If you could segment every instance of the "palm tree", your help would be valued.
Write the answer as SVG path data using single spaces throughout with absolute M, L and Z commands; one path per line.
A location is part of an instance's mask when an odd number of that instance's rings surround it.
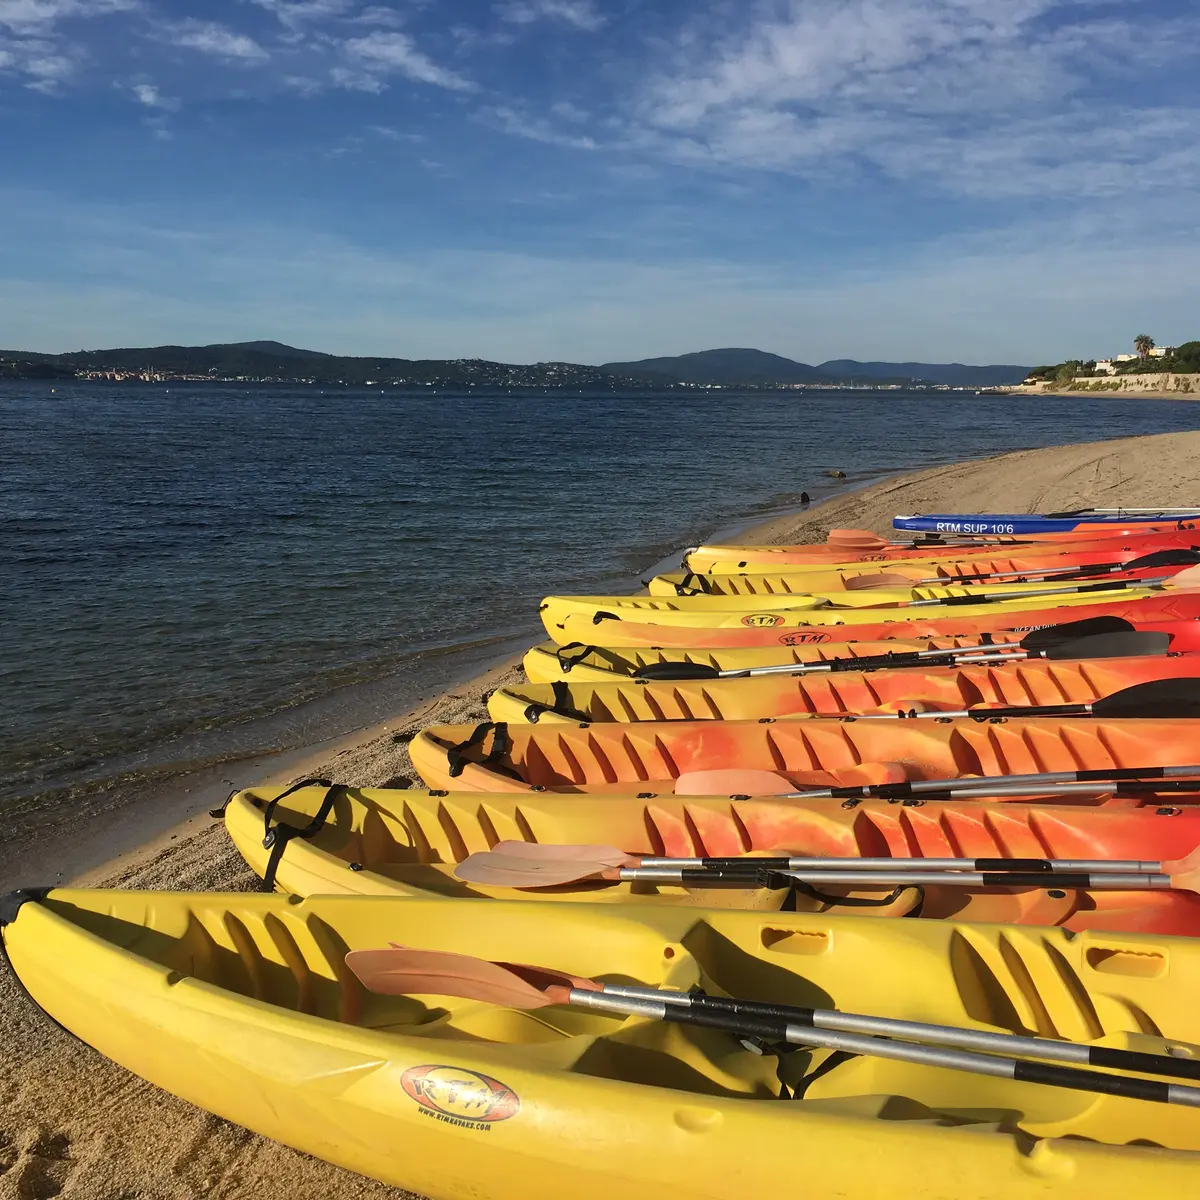
M 1148 334 L 1140 334 L 1135 337 L 1134 342 L 1135 348 L 1140 358 L 1144 359 L 1148 357 L 1151 350 L 1156 346 L 1154 341 Z

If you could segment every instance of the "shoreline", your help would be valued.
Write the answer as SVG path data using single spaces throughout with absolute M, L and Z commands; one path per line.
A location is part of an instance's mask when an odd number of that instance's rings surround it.
M 188 759 L 186 755 L 163 760 L 151 768 L 121 771 L 73 786 L 46 789 L 5 805 L 7 835 L 0 847 L 0 892 L 18 887 L 99 881 L 205 826 L 207 812 L 223 803 L 230 791 L 260 783 L 287 782 L 321 767 L 362 745 L 375 745 L 391 727 L 402 728 L 415 723 L 483 719 L 481 706 L 469 711 L 441 703 L 458 695 L 478 695 L 492 686 L 493 676 L 517 665 L 537 632 L 533 621 L 522 631 L 514 630 L 484 646 L 468 643 L 431 652 L 420 677 L 414 669 L 341 687 L 298 706 L 231 726 L 231 744 L 268 740 L 272 729 L 284 729 L 292 744 Z M 711 536 L 729 539 L 765 521 L 787 520 L 803 511 L 790 504 L 726 521 Z M 830 502 L 879 480 L 878 471 L 849 480 L 827 480 Z M 643 569 L 643 576 L 676 568 L 682 545 Z M 637 591 L 637 575 L 629 575 L 622 590 Z M 388 780 L 371 776 L 360 781 L 378 785 Z M 323 734 L 331 721 L 344 727 Z
M 325 1163 L 203 1112 L 126 1072 L 58 1029 L 21 996 L 9 972 L 0 970 L 0 1012 L 6 1024 L 6 1054 L 0 1062 L 0 1088 L 6 1118 L 0 1128 L 0 1197 L 62 1195 L 69 1200 L 113 1200 L 124 1195 L 186 1200 L 420 1200 L 411 1194 Z M 214 779 L 181 793 L 178 812 L 159 811 L 157 828 L 118 848 L 119 822 L 137 823 L 136 805 L 109 821 L 108 839 L 83 844 L 82 821 L 59 831 L 20 860 L 21 872 L 51 883 L 43 866 L 56 854 L 61 869 L 71 855 L 97 859 L 71 874 L 81 885 L 169 890 L 250 891 L 259 883 L 225 835 L 223 824 L 205 813 L 224 799 L 230 778 L 260 783 L 317 774 L 354 786 L 409 786 L 415 779 L 406 745 L 423 723 L 482 720 L 486 692 L 520 676 L 519 658 L 510 657 L 417 705 L 356 731 L 283 753 L 217 766 Z M 1189 503 L 1200 493 L 1200 431 L 1026 450 L 887 475 L 816 502 L 804 510 L 752 520 L 735 535 L 743 542 L 765 544 L 823 540 L 831 527 L 863 527 L 885 534 L 896 511 L 1030 511 L 1121 502 L 1128 505 Z
M 1126 503 L 1167 503 L 1160 497 L 1129 492 L 1134 482 L 1118 467 L 1119 447 L 1196 438 L 1195 461 L 1200 462 L 1199 433 L 1155 435 L 1028 449 L 997 456 L 959 460 L 934 467 L 872 475 L 846 485 L 830 479 L 834 494 L 804 507 L 726 523 L 713 536 L 755 544 L 781 544 L 823 541 L 831 528 L 851 526 L 886 535 L 892 531 L 891 518 L 898 511 L 918 512 L 936 507 L 958 510 L 1001 510 L 1008 507 L 1003 497 L 1012 490 L 1011 471 L 1021 474 L 1020 487 L 1035 489 L 1030 509 L 1100 505 L 1117 488 Z M 402 786 L 421 786 L 402 743 L 392 741 L 396 734 L 420 724 L 469 722 L 486 719 L 483 696 L 499 684 L 518 679 L 524 648 L 451 683 L 429 699 L 351 731 L 291 748 L 210 765 L 178 777 L 166 791 L 151 787 L 154 796 L 132 802 L 121 824 L 127 826 L 148 818 L 154 830 L 131 841 L 111 832 L 100 837 L 101 850 L 94 850 L 73 870 L 58 870 L 56 882 L 98 882 L 118 871 L 139 870 L 154 861 L 167 844 L 205 827 L 208 810 L 221 804 L 231 789 L 259 783 L 289 783 L 307 774 L 338 776 L 338 781 L 360 786 L 382 786 L 395 780 Z M 16 886 L 52 881 L 33 855 Z M 981 469 L 993 476 L 990 487 L 978 478 Z M 669 556 L 648 570 L 673 564 Z

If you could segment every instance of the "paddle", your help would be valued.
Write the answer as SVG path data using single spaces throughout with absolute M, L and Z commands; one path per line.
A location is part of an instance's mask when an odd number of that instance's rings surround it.
M 982 594 L 954 595 L 911 600 L 902 603 L 900 607 L 904 608 L 937 605 L 961 605 L 1002 603 L 1017 599 L 1097 592 L 1108 592 L 1132 589 L 1163 590 L 1181 590 L 1200 587 L 1200 564 L 1183 569 L 1175 575 L 1138 580 L 1110 580 L 1062 588 L 1040 588 L 996 594 Z M 940 584 L 953 586 L 943 579 Z
M 490 850 L 471 854 L 454 868 L 455 876 L 467 882 L 512 887 L 547 887 L 593 879 L 703 884 L 712 872 L 732 880 L 770 871 L 839 872 L 859 876 L 883 872 L 902 873 L 942 874 L 1013 872 L 1040 873 L 1048 878 L 1053 873 L 1098 873 L 1142 878 L 1179 877 L 1169 885 L 1191 891 L 1200 875 L 1200 857 L 1196 854 L 1174 862 L 1146 862 L 1134 860 L 1055 860 L 1032 858 L 898 858 L 759 856 L 688 858 L 667 858 L 626 854 L 616 847 L 600 845 L 547 845 L 517 841 L 501 841 Z
M 796 878 L 803 882 L 868 887 L 900 885 L 1075 887 L 1096 890 L 1140 890 L 1159 888 L 1200 891 L 1200 853 L 1168 863 L 1144 863 L 1135 861 L 1016 859 L 854 859 L 777 856 L 672 860 L 624 855 L 614 863 L 617 853 L 613 847 L 562 847 L 565 857 L 529 856 L 520 849 L 526 843 L 498 843 L 494 850 L 474 853 L 455 867 L 454 875 L 466 882 L 517 888 L 548 887 L 590 880 L 668 884 L 696 887 L 733 886 L 780 887 L 780 879 Z M 582 857 L 590 849 L 595 857 Z
M 665 681 L 749 677 L 774 674 L 806 674 L 845 671 L 866 671 L 946 664 L 1021 661 L 1029 658 L 1066 659 L 1131 657 L 1164 653 L 1171 642 L 1168 634 L 1152 631 L 1134 631 L 1128 621 L 1114 617 L 1095 617 L 1031 632 L 1018 642 L 985 644 L 965 647 L 836 658 L 819 662 L 778 664 L 761 667 L 722 670 L 705 663 L 665 662 L 646 664 L 634 671 L 633 678 Z
M 963 718 L 984 719 L 1060 716 L 1092 716 L 1111 719 L 1159 719 L 1200 717 L 1200 678 L 1184 677 L 1148 681 L 1125 688 L 1089 703 L 1017 706 L 984 706 L 962 710 L 934 711 L 903 710 L 893 713 L 874 713 L 855 715 L 856 720 L 927 719 Z M 813 718 L 847 719 L 845 713 L 812 713 Z
M 843 785 L 799 792 L 784 775 L 757 769 L 684 772 L 675 779 L 674 792 L 678 795 L 775 795 L 793 799 L 876 799 L 899 800 L 922 796 L 981 796 L 1039 794 L 1048 789 L 1055 794 L 1117 791 L 1125 783 L 1135 791 L 1200 790 L 1200 782 L 1187 777 L 1200 776 L 1200 765 L 1166 766 L 1117 767 L 1065 772 L 1047 772 L 1019 775 L 957 777 L 865 785 Z M 1178 780 L 1176 784 L 1162 784 L 1166 780 Z M 715 790 L 706 784 L 722 784 Z
M 1049 581 L 1066 580 L 1100 574 L 1125 572 L 1173 566 L 1189 566 L 1200 563 L 1200 551 L 1180 548 L 1159 551 L 1123 562 L 1117 561 L 1065 569 L 1062 565 L 1002 573 L 988 572 L 934 577 L 917 581 L 916 586 L 983 580 L 1023 579 L 1033 575 L 1047 576 Z M 851 589 L 862 586 L 858 581 L 862 579 L 872 580 L 878 576 L 859 576 L 846 580 L 846 587 Z M 889 584 L 876 586 L 897 586 Z
M 1190 566 L 1200 563 L 1200 552 L 1188 549 L 1170 549 L 1156 552 L 1124 562 L 1114 562 L 1069 568 L 1062 564 L 1007 572 L 979 572 L 929 577 L 916 580 L 894 573 L 881 573 L 853 576 L 845 580 L 843 585 L 846 590 L 855 591 L 911 586 L 924 586 L 1012 580 L 1022 581 L 1033 576 L 1045 576 L 1045 582 L 1062 581 L 1109 573 L 1119 573 L 1173 566 Z
M 991 542 L 1010 545 L 1021 540 L 1012 536 L 958 534 L 949 536 L 927 533 L 911 539 L 888 540 L 868 530 L 854 529 L 832 529 L 827 536 L 825 544 L 833 548 L 857 552 L 892 550 L 932 546 L 959 547 L 974 547 Z
M 1200 1107 L 1200 1088 L 1027 1061 L 1029 1057 L 1183 1078 L 1200 1078 L 1200 1063 L 1172 1056 L 847 1013 L 721 997 L 601 983 L 539 966 L 490 961 L 442 951 L 424 951 L 393 945 L 385 949 L 349 951 L 345 963 L 367 990 L 380 994 L 453 996 L 526 1011 L 564 1004 L 606 1014 L 638 1017 L 716 1029 L 755 1043 L 801 1045 L 947 1068 L 1024 1082 Z M 1019 1058 L 977 1052 L 995 1049 Z

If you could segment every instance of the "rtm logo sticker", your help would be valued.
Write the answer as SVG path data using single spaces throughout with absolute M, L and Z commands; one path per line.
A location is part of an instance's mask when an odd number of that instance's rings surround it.
M 744 626 L 766 628 L 777 627 L 784 624 L 785 617 L 772 614 L 755 614 L 745 616 L 741 619 Z
M 830 634 L 813 632 L 811 633 L 793 633 L 781 635 L 779 639 L 780 644 L 791 646 L 824 643 L 830 641 Z
M 407 1069 L 401 1077 L 402 1088 L 419 1106 L 424 1115 L 464 1128 L 487 1131 L 496 1123 L 511 1118 L 520 1111 L 520 1099 L 512 1089 L 492 1077 L 465 1068 L 434 1064 L 417 1066 Z

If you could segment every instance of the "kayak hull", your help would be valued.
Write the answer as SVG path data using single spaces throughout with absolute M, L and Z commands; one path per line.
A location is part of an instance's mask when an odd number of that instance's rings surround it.
M 702 628 L 753 627 L 811 624 L 863 625 L 887 621 L 926 620 L 952 616 L 1004 619 L 1004 615 L 1049 607 L 1062 609 L 1121 601 L 1126 603 L 1159 597 L 1165 592 L 1135 582 L 1131 584 L 1090 585 L 1098 590 L 1065 592 L 1062 585 L 1040 588 L 1019 584 L 976 587 L 957 585 L 838 592 L 825 594 L 751 595 L 626 596 L 622 595 L 547 596 L 538 608 L 545 629 L 554 637 L 565 631 L 616 620 Z
M 1046 857 L 1159 861 L 1184 857 L 1200 845 L 1200 807 L 1126 806 L 1117 800 L 1085 806 L 969 803 L 904 807 L 869 800 L 849 811 L 839 801 L 613 796 L 429 795 L 412 790 L 340 788 L 322 826 L 308 837 L 292 837 L 278 856 L 263 845 L 265 828 L 308 829 L 330 790 L 313 785 L 281 797 L 268 822 L 265 808 L 279 794 L 271 788 L 237 792 L 225 809 L 225 829 L 249 865 L 282 892 L 301 896 L 338 894 L 599 903 L 730 907 L 755 910 L 840 911 L 840 898 L 860 896 L 874 902 L 870 916 L 938 918 L 1193 936 L 1200 933 L 1200 897 L 1182 890 L 1088 892 L 1072 888 L 1052 897 L 1043 889 L 906 888 L 891 900 L 879 891 L 821 888 L 821 896 L 779 890 L 681 887 L 663 884 L 586 881 L 552 887 L 518 889 L 462 882 L 453 876 L 454 864 L 503 840 L 535 841 L 544 845 L 614 845 L 630 853 L 692 857 L 774 851 L 806 856 L 891 857 L 907 862 L 925 857 Z
M 996 664 L 958 667 L 914 667 L 890 670 L 821 672 L 803 675 L 784 673 L 736 678 L 589 683 L 573 680 L 539 684 L 513 684 L 494 690 L 487 703 L 491 719 L 513 723 L 644 722 L 707 719 L 722 720 L 878 713 L 955 711 L 972 708 L 1089 703 L 1137 684 L 1166 679 L 1200 678 L 1200 655 L 1158 656 L 1082 661 L 1029 660 L 1005 666 Z
M 658 649 L 631 647 L 561 646 L 548 642 L 538 644 L 525 653 L 522 666 L 530 683 L 546 683 L 561 679 L 583 682 L 614 682 L 634 675 L 640 668 L 654 663 L 677 662 L 701 663 L 719 670 L 771 666 L 783 663 L 804 663 L 933 649 L 953 649 L 979 645 L 976 638 L 898 638 L 877 641 L 845 642 L 736 650 L 710 648 L 686 649 Z M 1017 633 L 998 633 L 992 640 L 997 644 L 1017 643 L 1024 635 Z M 1200 649 L 1199 634 L 1196 648 Z
M 999 555 L 1055 557 L 1070 563 L 1076 555 L 1097 553 L 1109 558 L 1140 555 L 1165 549 L 1190 548 L 1199 539 L 1190 522 L 1184 529 L 1156 530 L 1123 534 L 1048 534 L 1039 539 L 998 538 L 993 541 L 950 543 L 935 541 L 913 546 L 891 546 L 856 550 L 824 544 L 758 545 L 711 545 L 690 549 L 682 566 L 698 573 L 727 573 L 750 569 L 772 570 L 784 564 L 835 569 L 839 564 L 893 562 L 932 562 Z
M 436 725 L 425 728 L 409 745 L 412 762 L 429 788 L 508 793 L 521 791 L 590 792 L 671 791 L 680 774 L 730 768 L 775 772 L 799 787 L 886 781 L 866 777 L 871 772 L 898 769 L 910 780 L 1192 764 L 1200 757 L 1195 720 L 1123 720 L 1033 717 L 899 721 L 842 719 L 648 722 L 627 724 L 481 725 Z
M 3 934 L 12 965 L 33 999 L 72 1032 L 130 1070 L 209 1111 L 302 1150 L 436 1200 L 562 1200 L 658 1199 L 675 1194 L 707 1200 L 766 1194 L 797 1171 L 797 1146 L 821 1146 L 821 1153 L 803 1156 L 804 1195 L 812 1200 L 958 1197 L 962 1200 L 1125 1200 L 1131 1194 L 1185 1194 L 1195 1178 L 1200 1128 L 1186 1109 L 863 1058 L 846 1061 L 808 1079 L 824 1054 L 759 1055 L 719 1031 L 554 1007 L 530 1013 L 442 996 L 377 996 L 366 992 L 343 965 L 344 952 L 401 943 L 671 988 L 692 988 L 993 1030 L 1017 1030 L 1160 1053 L 1200 1041 L 1200 1026 L 1191 999 L 1200 989 L 1200 945 L 1188 939 L 800 914 L 496 903 L 486 906 L 439 901 L 60 890 L 19 907 Z M 779 1103 L 776 1066 L 803 1098 Z
M 950 585 L 965 577 L 975 587 L 995 588 L 987 578 L 975 578 L 994 574 L 1028 572 L 1029 577 L 998 581 L 1010 587 L 1066 587 L 1078 583 L 1121 580 L 1128 582 L 1173 575 L 1189 564 L 1141 568 L 1087 577 L 1050 582 L 1037 570 L 1046 568 L 1033 559 L 998 558 L 994 559 L 971 559 L 927 565 L 915 564 L 843 564 L 833 570 L 813 569 L 791 571 L 700 574 L 689 572 L 670 572 L 653 577 L 646 587 L 650 595 L 663 597 L 690 596 L 781 596 L 832 593 L 859 589 L 867 596 L 876 590 L 865 588 L 872 578 L 887 575 L 888 590 L 895 586 L 896 576 L 910 580 L 912 586 L 927 585 L 931 579 Z M 1056 572 L 1071 573 L 1078 567 L 1053 564 Z M 1110 561 L 1096 556 L 1097 563 Z M 1078 570 L 1088 569 L 1085 563 Z
M 928 608 L 907 610 L 917 615 L 905 620 L 900 609 L 895 620 L 881 618 L 881 611 L 861 610 L 839 614 L 838 623 L 814 623 L 812 614 L 765 610 L 744 616 L 738 624 L 701 626 L 626 619 L 609 609 L 606 616 L 568 616 L 561 627 L 548 630 L 553 641 L 559 644 L 677 648 L 750 648 L 807 646 L 860 639 L 874 641 L 890 638 L 956 637 L 967 638 L 1002 631 L 1022 633 L 1098 616 L 1116 616 L 1128 621 L 1138 630 L 1154 630 L 1200 619 L 1200 592 L 1163 592 L 1142 600 L 1115 600 L 1096 604 L 1094 596 L 1084 596 L 1092 602 L 1035 609 L 989 606 L 986 614 L 969 614 L 961 608 Z

